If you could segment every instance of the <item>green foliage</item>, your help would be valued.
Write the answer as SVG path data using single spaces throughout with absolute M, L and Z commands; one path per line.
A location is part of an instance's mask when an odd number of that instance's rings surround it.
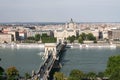
M 0 69 L 0 80 L 4 79 L 2 77 L 4 70 L 1 66 Z
M 1 74 L 5 71 L 4 70 L 1 66 L 0 69 L 0 75 L 3 75 Z
M 115 72 L 115 70 L 120 68 L 120 55 L 116 56 L 111 56 L 108 61 L 107 64 L 107 69 L 105 71 L 106 75 L 110 76 L 111 74 Z
M 64 80 L 64 74 L 60 72 L 55 72 L 54 77 L 55 80 Z
M 86 35 L 87 34 L 83 33 L 79 36 L 83 39 L 81 40 L 86 40 Z
M 25 73 L 25 79 L 30 79 L 31 77 L 29 73 Z
M 40 34 L 36 34 L 35 36 L 35 40 L 38 41 L 40 40 Z
M 41 40 L 42 38 L 42 43 L 54 43 L 58 40 L 56 38 L 48 36 L 45 32 L 43 35 L 42 33 Z
M 79 36 L 83 39 L 81 40 L 94 40 L 92 41 L 96 40 L 96 38 L 92 33 L 88 33 L 88 34 L 83 33 Z
M 68 77 L 68 79 L 66 80 L 81 80 L 75 77 Z
M 92 33 L 88 33 L 88 34 L 83 33 L 79 36 L 78 41 L 79 43 L 83 43 L 84 40 L 91 40 L 95 42 L 93 43 L 97 43 L 96 38 Z
M 88 72 L 90 73 L 86 74 L 88 79 L 93 79 L 94 80 L 96 77 L 96 73 L 92 72 Z
M 58 40 L 56 38 L 52 37 L 42 37 L 42 43 L 54 43 Z
M 74 34 L 73 36 L 69 36 L 67 39 L 71 42 L 70 43 L 74 42 L 75 38 Z
M 83 40 L 80 36 L 78 39 L 78 42 L 82 44 L 83 42 Z
M 109 79 L 110 80 L 120 80 L 120 68 L 119 68 L 115 69 L 115 70 L 111 75 Z
M 43 33 L 41 37 L 47 37 L 49 36 L 45 33 Z
M 103 78 L 104 76 L 104 72 L 99 72 L 97 76 L 98 77 Z
M 19 73 L 17 69 L 15 68 L 17 67 L 9 67 L 6 71 L 8 78 L 8 80 L 12 80 L 16 79 L 19 75 Z
M 92 33 L 88 33 L 86 36 L 88 40 L 96 40 L 96 39 Z
M 82 79 L 84 74 L 83 73 L 83 72 L 77 69 L 73 69 L 70 73 L 68 80 L 78 80 Z

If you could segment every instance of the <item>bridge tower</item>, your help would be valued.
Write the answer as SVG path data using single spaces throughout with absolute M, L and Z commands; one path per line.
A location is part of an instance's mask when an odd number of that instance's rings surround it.
M 51 55 L 53 56 L 53 59 L 56 59 L 56 52 L 57 54 L 56 47 L 56 43 L 45 43 L 45 52 L 44 56 L 46 60 L 50 54 Z

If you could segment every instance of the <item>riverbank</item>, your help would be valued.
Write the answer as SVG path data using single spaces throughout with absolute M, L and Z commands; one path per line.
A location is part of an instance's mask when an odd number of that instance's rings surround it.
M 18 43 L 20 44 L 13 43 L 9 44 L 11 43 L 7 44 L 3 43 L 5 44 L 0 44 L 0 47 L 3 48 L 17 48 L 17 49 L 21 48 L 25 48 L 29 49 L 34 48 L 44 48 L 44 44 L 39 44 L 27 43 Z
M 116 47 L 120 47 L 120 44 L 116 44 L 102 43 L 93 44 L 95 43 L 88 44 L 84 44 L 74 43 L 71 44 L 70 42 L 69 45 L 68 43 L 66 47 L 71 48 L 81 48 L 79 49 L 85 48 L 89 48 L 87 49 L 92 48 L 110 48 L 115 49 Z M 29 43 L 21 43 L 15 44 L 17 43 L 10 43 L 12 44 L 8 43 L 10 44 L 3 43 L 5 44 L 0 44 L 0 47 L 3 48 L 14 48 L 12 49 L 17 48 L 17 49 L 24 48 L 28 49 L 35 48 L 44 48 L 45 44 Z
M 79 49 L 85 48 L 89 48 L 87 49 L 92 48 L 109 48 L 116 49 L 114 48 L 119 47 L 115 44 L 110 44 L 106 43 L 102 44 L 104 43 L 93 44 L 95 43 L 89 44 L 83 44 L 75 43 L 73 44 L 68 44 L 67 47 L 70 48 L 81 48 Z M 119 46 L 120 46 L 120 45 L 119 44 Z

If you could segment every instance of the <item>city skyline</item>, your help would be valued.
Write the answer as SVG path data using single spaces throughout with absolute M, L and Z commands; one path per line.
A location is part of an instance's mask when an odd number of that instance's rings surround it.
M 120 4 L 119 6 L 120 1 L 118 0 L 83 0 L 85 1 L 79 0 L 62 0 L 58 1 L 54 0 L 49 1 L 47 0 L 10 0 L 12 1 L 5 0 L 1 0 L 0 3 L 0 22 L 65 22 L 72 18 L 77 22 L 120 22 L 120 10 L 119 12 Z

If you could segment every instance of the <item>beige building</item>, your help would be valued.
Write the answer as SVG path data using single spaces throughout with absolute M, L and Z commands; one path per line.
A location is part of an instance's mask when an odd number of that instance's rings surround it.
M 111 36 L 112 34 L 112 39 L 115 40 L 120 40 L 120 29 L 114 29 L 113 31 L 112 29 Z
M 9 34 L 5 34 L 1 33 L 0 36 L 0 43 L 5 43 L 3 42 L 11 43 L 13 40 L 13 35 Z
M 19 40 L 19 33 L 16 31 L 8 31 L 8 34 L 10 34 L 14 36 L 13 40 L 15 41 Z
M 54 37 L 58 38 L 57 39 L 57 42 L 62 41 L 63 42 L 70 36 L 74 36 L 72 35 L 76 36 L 77 32 L 76 34 L 77 30 L 77 27 L 76 22 L 75 24 L 71 18 L 71 20 L 68 24 L 67 22 L 64 28 L 65 29 L 58 29 L 54 31 Z

